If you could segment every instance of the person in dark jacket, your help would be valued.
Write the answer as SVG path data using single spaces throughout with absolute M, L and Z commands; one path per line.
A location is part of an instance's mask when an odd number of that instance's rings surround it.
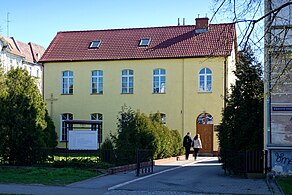
M 185 136 L 183 140 L 183 147 L 185 147 L 185 159 L 188 160 L 190 152 L 190 149 L 192 145 L 192 139 L 189 131 Z

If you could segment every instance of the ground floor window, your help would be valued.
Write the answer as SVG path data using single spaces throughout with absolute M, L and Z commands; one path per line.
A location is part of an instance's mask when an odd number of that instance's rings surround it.
M 98 131 L 98 143 L 102 143 L 102 124 L 98 125 L 100 124 L 92 124 L 91 126 L 91 130 L 96 131 Z M 103 120 L 103 114 L 99 113 L 92 113 L 91 116 L 91 120 L 94 120 L 102 122 Z
M 73 129 L 73 125 L 72 124 L 68 124 L 68 129 L 67 129 L 64 121 L 67 120 L 73 120 L 73 114 L 69 113 L 65 113 L 61 114 L 61 134 L 60 138 L 62 138 L 59 140 L 63 141 L 67 141 L 68 139 L 67 130 L 71 130 Z

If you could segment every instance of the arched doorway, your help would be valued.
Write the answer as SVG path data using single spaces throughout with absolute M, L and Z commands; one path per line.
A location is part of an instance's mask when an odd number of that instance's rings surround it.
M 196 128 L 197 132 L 195 133 L 200 134 L 201 139 L 203 148 L 200 151 L 203 153 L 213 153 L 213 118 L 211 114 L 207 113 L 202 113 L 197 117 L 196 124 Z

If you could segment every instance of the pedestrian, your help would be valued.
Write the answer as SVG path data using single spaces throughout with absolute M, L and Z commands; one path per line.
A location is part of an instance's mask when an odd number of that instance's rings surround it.
M 192 144 L 192 139 L 189 131 L 185 136 L 183 140 L 183 147 L 185 147 L 185 159 L 188 160 L 190 152 L 190 151 Z
M 194 152 L 193 157 L 194 155 L 194 160 L 196 160 L 200 149 L 202 148 L 202 143 L 200 137 L 200 136 L 198 133 L 194 138 L 192 144 L 193 149 L 194 147 Z

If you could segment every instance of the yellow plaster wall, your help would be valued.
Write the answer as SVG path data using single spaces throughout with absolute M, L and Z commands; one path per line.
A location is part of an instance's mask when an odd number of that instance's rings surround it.
M 129 60 L 80 62 L 44 63 L 44 92 L 45 100 L 49 98 L 52 92 L 58 100 L 53 102 L 53 120 L 55 124 L 58 136 L 60 132 L 60 117 L 61 113 L 72 113 L 75 119 L 89 120 L 91 113 L 103 113 L 103 140 L 110 132 L 115 133 L 118 112 L 121 110 L 121 106 L 125 104 L 131 107 L 135 110 L 139 109 L 142 112 L 147 114 L 158 112 L 165 113 L 167 117 L 167 126 L 173 129 L 178 129 L 182 136 L 189 131 L 194 135 L 196 124 L 195 122 L 198 115 L 205 111 L 214 117 L 214 124 L 219 124 L 221 120 L 221 113 L 223 106 L 223 78 L 224 58 L 216 58 L 161 59 L 151 60 Z M 152 94 L 152 79 L 153 69 L 162 68 L 166 69 L 166 94 Z M 199 70 L 206 67 L 212 70 L 213 88 L 212 93 L 198 93 L 198 76 Z M 104 93 L 101 95 L 90 95 L 91 73 L 92 70 L 103 70 L 104 88 Z M 134 70 L 134 94 L 121 94 L 121 70 L 130 69 Z M 74 91 L 73 95 L 61 95 L 61 89 L 62 71 L 70 70 L 74 72 Z M 218 148 L 217 142 L 217 138 L 214 131 L 214 149 Z M 50 113 L 51 107 L 48 100 L 47 106 Z M 64 146 L 63 142 L 58 146 Z

